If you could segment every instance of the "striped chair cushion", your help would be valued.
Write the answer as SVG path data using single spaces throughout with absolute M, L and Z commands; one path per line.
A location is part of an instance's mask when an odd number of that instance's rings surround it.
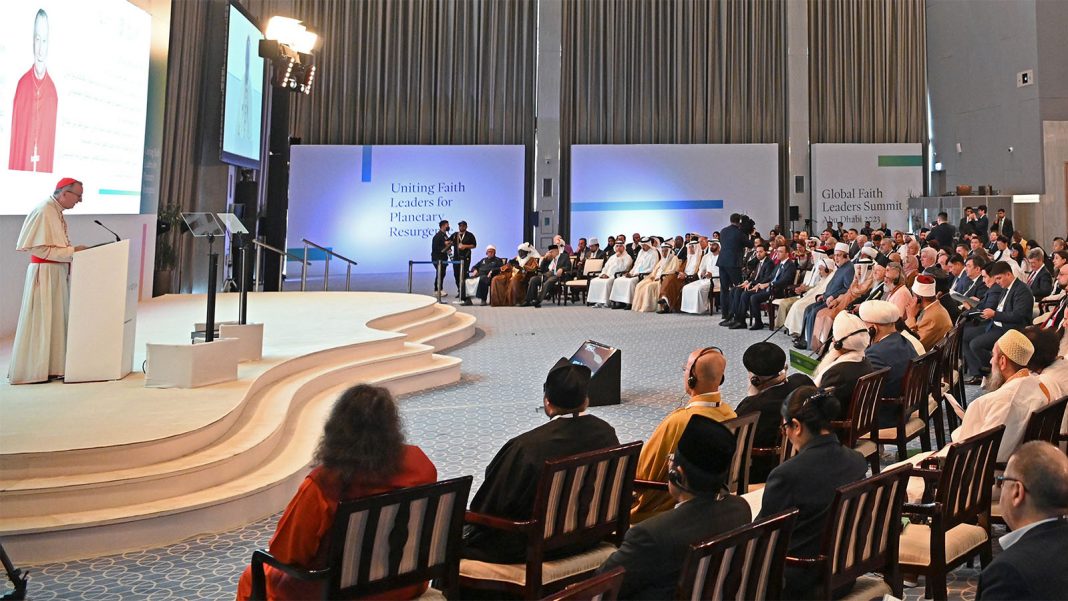
M 594 549 L 558 560 L 551 560 L 543 562 L 543 583 L 551 583 L 562 579 L 596 570 L 618 548 L 608 543 L 602 543 Z M 460 577 L 515 583 L 520 586 L 526 586 L 526 564 L 499 564 L 465 559 L 460 561 Z
M 928 525 L 910 524 L 905 527 L 900 539 L 899 560 L 901 564 L 927 566 L 931 564 L 930 549 L 931 530 Z M 986 541 L 988 537 L 986 531 L 980 526 L 968 524 L 961 524 L 947 531 L 945 545 L 947 562 L 951 562 L 971 551 Z

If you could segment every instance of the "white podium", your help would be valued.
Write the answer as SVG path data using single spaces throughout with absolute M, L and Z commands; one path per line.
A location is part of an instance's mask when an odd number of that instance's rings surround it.
M 70 285 L 70 302 L 64 382 L 68 383 L 122 379 L 132 370 L 136 319 L 138 276 L 137 268 L 131 265 L 130 241 L 122 240 L 75 253 L 71 266 Z

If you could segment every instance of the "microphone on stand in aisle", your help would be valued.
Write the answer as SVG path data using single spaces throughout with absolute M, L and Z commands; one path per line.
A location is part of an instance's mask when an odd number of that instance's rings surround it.
M 121 241 L 121 237 L 115 232 L 106 226 L 99 220 L 94 220 L 94 223 L 98 225 L 110 233 L 115 236 L 115 242 Z

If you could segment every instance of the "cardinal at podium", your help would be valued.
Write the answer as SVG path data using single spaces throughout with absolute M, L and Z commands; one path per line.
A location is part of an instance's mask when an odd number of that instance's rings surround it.
M 65 366 L 67 323 L 69 299 L 69 268 L 75 252 L 85 248 L 71 246 L 63 211 L 72 208 L 82 200 L 83 184 L 71 178 L 63 178 L 57 184 L 54 193 L 27 215 L 18 238 L 16 250 L 30 253 L 30 263 L 27 270 L 22 301 L 8 374 L 11 384 L 22 384 L 48 381 L 50 377 L 63 375 Z

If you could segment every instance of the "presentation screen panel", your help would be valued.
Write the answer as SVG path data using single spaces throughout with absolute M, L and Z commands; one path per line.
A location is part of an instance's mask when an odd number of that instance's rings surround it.
M 0 188 L 5 192 L 0 200 L 0 214 L 25 214 L 52 192 L 58 179 L 71 176 L 84 182 L 83 202 L 69 212 L 92 214 L 137 214 L 140 208 L 145 138 L 152 16 L 125 0 L 6 0 L 0 8 Z
M 921 143 L 887 143 L 883 144 L 811 144 L 812 194 L 813 214 L 817 231 L 824 229 L 828 220 L 834 223 L 841 222 L 845 228 L 861 229 L 866 221 L 878 229 L 884 223 L 890 228 L 908 231 L 907 198 L 923 196 L 924 162 Z
M 431 242 L 441 220 L 449 220 L 454 233 L 463 219 L 478 242 L 471 255 L 474 262 L 484 256 L 485 245 L 494 244 L 500 256 L 512 258 L 522 239 L 524 208 L 524 147 L 520 145 L 409 146 L 296 145 L 291 148 L 290 192 L 288 222 L 288 247 L 300 247 L 302 237 L 327 247 L 358 262 L 358 273 L 404 273 L 410 260 L 429 261 Z M 417 269 L 430 271 L 433 267 L 423 266 Z
M 732 145 L 572 145 L 570 229 L 572 239 L 595 236 L 603 240 L 609 235 L 638 233 L 665 237 L 692 232 L 708 235 L 727 226 L 731 212 L 746 213 L 756 221 L 757 230 L 766 234 L 778 221 L 778 152 L 776 144 L 740 144 Z
M 259 41 L 264 37 L 254 22 L 235 5 L 231 3 L 228 8 L 228 24 L 222 150 L 221 158 L 225 162 L 249 168 L 259 168 L 261 153 L 261 126 L 263 99 L 264 59 L 258 53 Z

